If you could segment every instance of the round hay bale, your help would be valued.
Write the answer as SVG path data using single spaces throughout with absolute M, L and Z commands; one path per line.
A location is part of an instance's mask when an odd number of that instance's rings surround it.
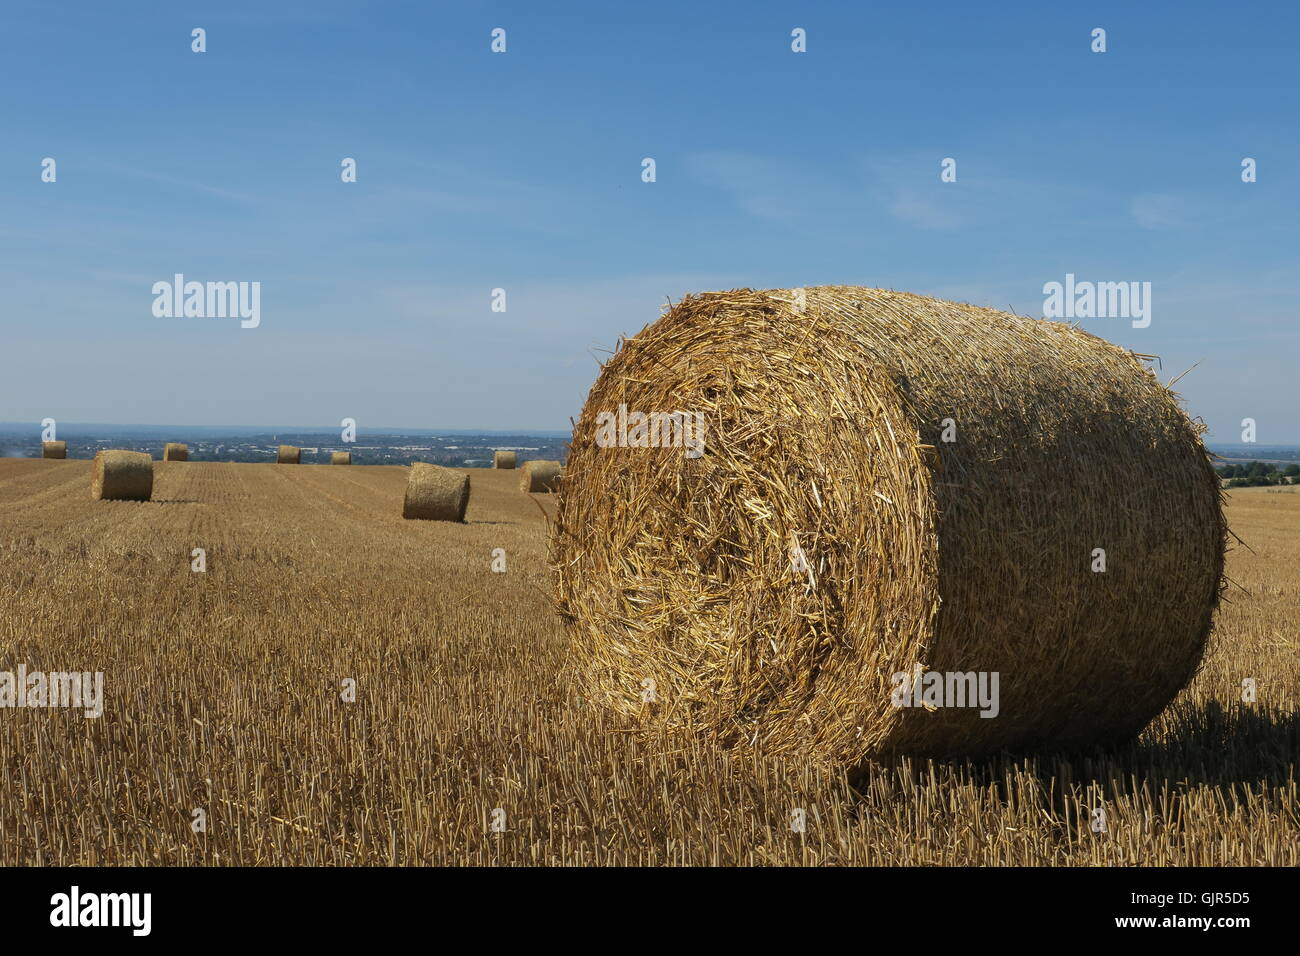
M 331 453 L 331 464 L 336 465 L 352 465 L 351 452 L 340 452 L 336 451 Z
M 66 459 L 67 455 L 67 445 L 66 441 L 47 441 L 42 443 L 42 457 L 45 459 Z
M 415 462 L 411 467 L 403 505 L 403 517 L 409 519 L 422 519 L 460 522 L 464 520 L 470 492 L 470 479 L 467 473 L 423 462 Z
M 497 469 L 516 469 L 516 452 L 512 450 L 496 450 L 494 454 L 493 467 Z
M 742 752 L 812 755 L 851 765 L 885 753 L 975 757 L 999 750 L 1071 749 L 1120 741 L 1136 735 L 1190 680 L 1202 656 L 1221 588 L 1225 527 L 1218 482 L 1199 435 L 1176 398 L 1134 354 L 1067 325 L 891 291 L 845 287 L 691 295 L 622 346 L 598 376 L 576 428 L 551 546 L 559 602 L 588 694 L 629 717 L 704 733 Z M 681 447 L 622 447 L 597 429 L 621 405 L 647 413 L 683 410 L 704 415 L 703 455 L 691 457 Z M 983 676 L 997 707 L 962 706 L 969 675 Z
M 521 490 L 527 493 L 533 493 L 552 492 L 558 490 L 560 480 L 563 476 L 563 469 L 560 462 L 548 460 L 530 460 L 521 467 L 520 484 Z
M 286 445 L 278 445 L 277 463 L 284 464 L 296 464 L 300 463 L 301 452 L 299 447 Z
M 103 450 L 96 453 L 93 465 L 91 497 L 96 500 L 122 500 L 147 501 L 151 498 L 153 483 L 153 460 L 148 453 L 120 450 Z
M 169 442 L 165 444 L 163 455 L 163 461 L 188 461 L 188 448 L 186 444 Z

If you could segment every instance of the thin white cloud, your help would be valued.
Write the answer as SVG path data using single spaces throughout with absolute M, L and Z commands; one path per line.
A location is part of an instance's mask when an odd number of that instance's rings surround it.
M 778 222 L 793 222 L 815 214 L 822 201 L 817 188 L 809 184 L 817 181 L 816 177 L 809 177 L 791 164 L 775 159 L 734 151 L 707 151 L 687 156 L 685 162 L 687 173 L 703 183 L 727 192 L 742 211 L 755 218 Z
M 182 177 L 159 173 L 152 170 L 99 161 L 89 160 L 82 164 L 83 168 L 90 171 L 97 170 L 110 175 L 122 176 L 140 180 L 174 186 L 244 203 L 260 203 L 260 198 L 247 193 Z
M 1130 201 L 1129 208 L 1130 215 L 1136 224 L 1143 228 L 1151 230 L 1172 230 L 1185 228 L 1192 223 L 1195 213 L 1194 205 L 1181 197 L 1165 194 L 1143 194 L 1135 197 Z
M 908 227 L 923 231 L 950 231 L 1007 219 L 1033 202 L 1043 187 L 1022 180 L 971 174 L 959 161 L 957 182 L 945 183 L 940 180 L 941 151 L 920 151 L 863 157 L 851 166 L 836 168 L 740 152 L 709 151 L 688 155 L 685 165 L 697 181 L 727 193 L 741 211 L 756 219 L 825 231 L 861 229 L 862 223 L 883 216 Z

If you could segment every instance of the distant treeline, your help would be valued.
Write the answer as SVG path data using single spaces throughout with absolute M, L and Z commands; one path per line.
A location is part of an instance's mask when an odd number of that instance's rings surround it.
M 1293 463 L 1282 466 L 1275 464 L 1256 461 L 1243 464 L 1228 464 L 1215 468 L 1221 478 L 1228 479 L 1228 487 L 1244 487 L 1289 484 L 1295 484 L 1300 477 L 1300 464 Z

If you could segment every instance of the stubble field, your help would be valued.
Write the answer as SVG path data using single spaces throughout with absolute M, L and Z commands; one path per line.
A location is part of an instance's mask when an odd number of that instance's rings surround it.
M 724 753 L 698 741 L 645 739 L 585 702 L 566 672 L 565 636 L 551 610 L 544 511 L 554 513 L 553 500 L 518 492 L 516 472 L 473 470 L 470 508 L 463 526 L 401 519 L 406 468 L 157 462 L 151 503 L 91 502 L 89 461 L 0 460 L 0 670 L 103 671 L 106 701 L 102 718 L 53 709 L 0 709 L 0 865 L 824 864 L 843 865 L 1297 865 L 1300 861 L 1300 800 L 1296 780 L 1300 686 L 1300 496 L 1250 488 L 1229 494 L 1228 521 L 1241 540 L 1228 555 L 1229 588 L 1204 666 L 1192 686 L 1131 745 L 1121 751 L 963 763 L 909 762 L 871 766 L 855 777 L 813 763 L 754 760 L 737 767 Z M 206 549 L 207 572 L 191 571 L 192 549 Z M 1241 702 L 1244 678 L 1257 682 L 1256 703 Z M 506 572 L 492 571 L 494 549 L 505 549 Z M 796 809 L 807 818 L 804 833 L 791 829 Z

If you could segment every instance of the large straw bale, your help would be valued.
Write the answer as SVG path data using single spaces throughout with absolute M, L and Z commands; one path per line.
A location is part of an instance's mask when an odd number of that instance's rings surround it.
M 123 450 L 102 450 L 97 453 L 93 463 L 91 497 L 96 500 L 119 500 L 148 501 L 151 497 L 153 485 L 153 460 L 148 453 Z
M 331 453 L 331 464 L 338 465 L 352 465 L 351 452 L 347 451 L 336 451 Z
M 66 441 L 58 440 L 60 441 L 47 441 L 42 443 L 42 457 L 45 459 L 66 459 L 67 455 L 67 445 Z
M 181 443 L 174 443 L 170 442 L 165 444 L 163 455 L 163 461 L 188 461 L 188 445 Z
M 403 518 L 460 522 L 464 520 L 470 492 L 470 477 L 463 472 L 423 462 L 416 462 L 411 465 L 403 506 Z
M 552 546 L 559 604 L 587 693 L 627 716 L 710 735 L 742 753 L 811 754 L 848 765 L 882 754 L 982 755 L 1000 749 L 1074 749 L 1135 736 L 1188 683 L 1202 657 L 1221 587 L 1225 528 L 1218 482 L 1195 425 L 1139 356 L 1071 326 L 892 291 L 846 287 L 691 295 L 621 347 L 594 384 L 573 437 Z M 701 412 L 706 424 L 702 457 L 674 447 L 600 447 L 596 417 L 623 404 L 635 410 Z M 998 673 L 998 716 L 983 718 L 975 707 L 895 706 L 899 675 Z
M 301 450 L 298 446 L 282 445 L 278 446 L 277 463 L 284 464 L 296 464 L 300 463 Z
M 558 489 L 560 480 L 563 476 L 563 469 L 560 461 L 546 460 L 530 460 L 522 466 L 520 477 L 520 487 L 522 491 L 529 493 L 553 492 Z
M 494 454 L 493 467 L 497 469 L 516 469 L 516 452 L 512 450 L 496 450 Z

